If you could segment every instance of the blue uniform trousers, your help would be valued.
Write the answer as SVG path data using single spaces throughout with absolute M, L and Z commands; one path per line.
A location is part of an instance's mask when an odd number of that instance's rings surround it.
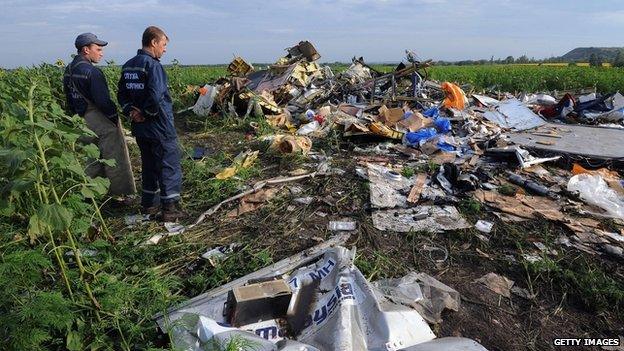
M 179 201 L 181 192 L 182 174 L 180 159 L 180 150 L 177 142 L 177 138 L 173 138 L 164 140 L 153 138 L 135 137 L 140 150 L 142 163 L 142 206 L 149 207 Z

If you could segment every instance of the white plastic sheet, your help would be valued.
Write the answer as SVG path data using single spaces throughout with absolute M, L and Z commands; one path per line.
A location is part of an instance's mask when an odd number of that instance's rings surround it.
M 370 199 L 372 207 L 377 208 L 382 208 L 405 207 L 407 202 L 407 196 L 414 182 L 415 178 L 408 179 L 400 174 L 380 165 L 370 163 L 367 164 L 368 178 L 370 181 Z
M 206 116 L 210 114 L 212 107 L 214 103 L 214 100 L 218 92 L 218 87 L 212 86 L 207 84 L 203 86 L 206 90 L 206 94 L 200 95 L 196 103 L 192 108 L 194 113 L 199 116 Z
M 545 94 L 529 94 L 531 95 L 526 95 L 522 97 L 522 102 L 528 105 L 553 105 L 557 104 L 557 100 L 553 97 L 549 95 Z
M 361 83 L 366 81 L 372 79 L 371 72 L 370 74 L 370 69 L 366 67 L 359 63 L 354 63 L 343 73 L 343 77 L 345 77 L 353 83 Z
M 459 310 L 461 298 L 458 292 L 425 273 L 418 273 L 412 272 L 407 275 L 399 279 L 385 279 L 372 283 L 389 298 L 393 301 L 413 307 L 430 323 L 438 323 L 442 322 L 441 314 L 444 309 L 449 309 L 455 311 Z
M 624 198 L 618 194 L 615 190 L 611 189 L 605 181 L 600 175 L 580 174 L 572 177 L 568 183 L 567 190 L 573 192 L 578 192 L 581 199 L 589 204 L 597 206 L 605 210 L 606 213 L 612 216 L 624 219 Z
M 318 121 L 315 120 L 313 121 L 303 125 L 298 129 L 296 133 L 299 135 L 308 135 L 320 129 L 322 127 L 321 126 Z
M 171 334 L 174 347 L 185 350 L 209 350 L 214 344 L 223 345 L 236 338 L 252 344 L 255 350 L 300 350 L 304 351 L 329 350 L 464 350 L 484 351 L 483 347 L 471 340 L 459 338 L 433 340 L 435 336 L 424 319 L 416 310 L 390 301 L 379 291 L 371 285 L 353 263 L 355 252 L 342 247 L 325 249 L 321 254 L 312 257 L 300 256 L 299 261 L 287 259 L 287 267 L 293 267 L 290 271 L 261 270 L 262 275 L 252 273 L 248 279 L 279 276 L 287 280 L 294 295 L 286 318 L 262 321 L 237 328 L 228 325 L 222 311 L 227 298 L 227 289 L 217 288 L 215 293 L 209 292 L 181 308 L 172 311 L 158 321 L 161 327 Z M 274 267 L 286 267 L 280 260 Z M 235 284 L 242 284 L 247 278 L 242 278 Z
M 469 228 L 470 224 L 465 220 L 454 206 L 423 205 L 418 207 L 403 209 L 397 209 L 377 210 L 372 213 L 373 226 L 378 229 L 384 231 L 407 232 L 414 231 L 439 232 Z
M 500 102 L 492 110 L 485 112 L 483 116 L 490 121 L 495 123 L 502 127 L 520 131 L 535 128 L 545 124 L 546 122 L 532 111 L 516 99 L 511 99 Z

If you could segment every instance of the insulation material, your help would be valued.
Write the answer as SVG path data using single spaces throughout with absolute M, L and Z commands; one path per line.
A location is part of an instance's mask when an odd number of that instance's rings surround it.
M 456 230 L 472 227 L 460 214 L 454 206 L 433 206 L 422 206 L 405 209 L 399 209 L 381 210 L 373 212 L 372 216 L 373 224 L 378 230 L 401 232 L 419 231 L 438 232 L 449 230 Z

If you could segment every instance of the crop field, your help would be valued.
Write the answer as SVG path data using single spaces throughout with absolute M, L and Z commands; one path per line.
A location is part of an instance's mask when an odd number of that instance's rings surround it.
M 584 89 L 594 89 L 602 93 L 612 93 L 618 91 L 624 91 L 624 69 L 607 67 L 596 68 L 592 67 L 556 66 L 545 65 L 541 66 L 521 65 L 495 65 L 493 66 L 446 66 L 434 67 L 430 70 L 432 79 L 444 81 L 451 81 L 471 84 L 476 90 L 488 89 L 496 91 L 509 92 L 576 91 Z
M 131 228 L 123 221 L 126 213 L 114 207 L 106 196 L 108 181 L 102 178 L 91 179 L 84 173 L 84 166 L 100 153 L 95 145 L 79 143 L 79 137 L 90 133 L 81 117 L 67 115 L 62 87 L 63 66 L 47 64 L 36 67 L 0 71 L 0 350 L 155 350 L 169 347 L 168 337 L 157 332 L 152 316 L 180 302 L 308 248 L 332 235 L 314 220 L 317 208 L 307 207 L 291 210 L 287 199 L 279 199 L 254 214 L 230 222 L 217 218 L 196 229 L 151 246 L 142 245 L 147 238 L 164 230 L 158 222 Z M 499 223 L 502 234 L 486 244 L 476 240 L 474 228 L 457 231 L 444 236 L 419 233 L 386 236 L 375 232 L 365 206 L 369 196 L 367 186 L 352 172 L 351 176 L 306 180 L 305 191 L 326 201 L 335 201 L 324 211 L 349 212 L 362 224 L 362 234 L 348 243 L 359 246 L 356 262 L 368 279 L 398 276 L 412 269 L 433 270 L 440 268 L 415 246 L 424 241 L 449 248 L 449 276 L 465 277 L 499 269 L 539 294 L 539 299 L 525 304 L 526 314 L 511 316 L 506 306 L 489 308 L 498 314 L 506 330 L 521 330 L 523 339 L 509 349 L 542 349 L 561 322 L 578 335 L 590 328 L 598 330 L 621 330 L 624 301 L 624 285 L 612 273 L 620 268 L 580 254 L 562 254 L 559 258 L 512 269 L 501 253 L 531 247 L 530 237 L 536 232 L 554 242 L 562 228 L 542 220 L 520 225 Z M 231 164 L 233 158 L 250 144 L 260 149 L 259 141 L 248 141 L 252 124 L 259 134 L 275 133 L 264 120 L 254 117 L 244 120 L 226 116 L 203 119 L 184 113 L 176 115 L 183 151 L 184 191 L 183 202 L 193 217 L 257 181 L 299 170 L 307 163 L 303 157 L 261 153 L 259 162 L 229 179 L 215 179 L 214 173 Z M 530 92 L 593 89 L 603 93 L 624 91 L 624 70 L 614 67 L 504 66 L 441 66 L 428 69 L 430 79 L 470 84 L 474 91 Z M 194 86 L 212 82 L 227 72 L 225 66 L 184 66 L 178 64 L 166 66 L 175 111 L 190 107 L 198 97 Z M 445 315 L 446 326 L 436 329 L 436 334 L 475 337 L 489 328 L 487 323 Z M 353 158 L 338 155 L 352 146 L 334 134 L 317 145 L 326 155 L 334 155 L 341 168 L 355 169 Z M 196 258 L 211 247 L 242 241 L 243 247 L 220 265 L 212 266 Z M 488 215 L 475 200 L 465 200 L 460 205 L 461 212 L 473 222 Z M 119 66 L 104 66 L 112 96 L 116 95 Z M 506 336 L 483 337 L 482 343 L 504 348 L 510 342 Z M 207 146 L 210 156 L 199 162 L 189 158 L 195 146 Z M 138 147 L 128 145 L 138 175 Z M 542 337 L 540 324 L 544 323 L 552 332 Z M 486 307 L 475 305 L 475 315 L 483 315 Z M 347 65 L 332 65 L 334 71 L 344 70 Z M 388 71 L 394 67 L 378 65 L 377 69 Z M 600 322 L 587 317 L 600 314 Z M 433 172 L 435 164 L 423 171 Z M 240 350 L 231 344 L 228 350 Z
M 458 66 L 434 66 L 428 69 L 429 77 L 434 80 L 456 82 L 463 85 L 468 84 L 476 91 L 482 91 L 487 90 L 503 92 L 541 92 L 594 90 L 606 94 L 624 90 L 624 68 L 602 67 L 598 68 L 585 66 L 581 63 L 576 66 L 569 66 L 565 64 L 545 64 L 541 65 L 533 64 Z M 179 71 L 179 81 L 188 84 L 202 84 L 226 73 L 225 66 L 188 66 L 184 67 L 170 68 Z M 383 72 L 390 72 L 395 67 L 387 65 L 373 65 L 373 67 Z M 336 73 L 345 70 L 348 65 L 338 64 L 329 65 Z

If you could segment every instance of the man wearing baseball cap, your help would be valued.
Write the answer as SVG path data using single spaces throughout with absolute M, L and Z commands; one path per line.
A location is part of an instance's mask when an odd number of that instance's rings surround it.
M 79 115 L 84 118 L 87 125 L 97 136 L 86 141 L 96 144 L 100 151 L 100 159 L 115 159 L 115 166 L 109 166 L 98 161 L 90 162 L 86 170 L 87 175 L 93 178 L 100 176 L 110 179 L 109 196 L 124 198 L 135 193 L 136 189 L 127 146 L 114 102 L 111 100 L 106 80 L 101 70 L 93 65 L 100 61 L 103 56 L 103 47 L 109 43 L 99 39 L 93 33 L 82 33 L 76 38 L 75 43 L 77 54 L 74 59 L 66 68 L 63 81 L 68 107 L 71 113 Z

